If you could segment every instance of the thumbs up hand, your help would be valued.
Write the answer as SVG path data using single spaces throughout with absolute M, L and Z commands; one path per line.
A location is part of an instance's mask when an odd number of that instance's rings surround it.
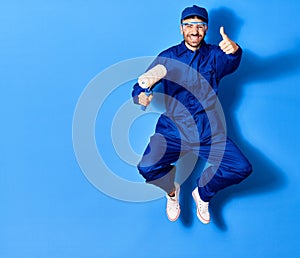
M 224 31 L 224 26 L 220 27 L 220 33 L 222 37 L 222 41 L 219 44 L 220 48 L 227 54 L 233 54 L 239 49 L 238 45 L 227 36 Z

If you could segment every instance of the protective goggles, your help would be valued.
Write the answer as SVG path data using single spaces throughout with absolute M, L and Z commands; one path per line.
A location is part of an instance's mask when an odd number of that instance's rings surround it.
M 203 30 L 207 28 L 207 23 L 205 22 L 184 22 L 180 24 L 185 28 L 190 29 L 191 29 L 195 26 L 198 30 Z

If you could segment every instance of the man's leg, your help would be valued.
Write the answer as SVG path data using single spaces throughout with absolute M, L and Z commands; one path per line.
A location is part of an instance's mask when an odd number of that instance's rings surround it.
M 166 211 L 169 221 L 176 221 L 178 218 L 180 213 L 179 196 L 180 188 L 179 184 L 174 182 L 175 178 L 175 167 L 172 163 L 176 162 L 180 156 L 181 144 L 180 140 L 173 139 L 163 136 L 162 134 L 156 133 L 151 137 L 150 142 L 145 152 L 141 161 L 138 166 L 138 168 L 141 174 L 146 180 L 147 183 L 153 184 L 163 189 L 166 193 L 167 203 Z
M 202 223 L 206 224 L 210 222 L 210 216 L 208 208 L 210 199 L 219 191 L 231 185 L 239 183 L 250 175 L 252 171 L 252 166 L 246 158 L 238 148 L 231 140 L 227 138 L 226 142 L 220 142 L 213 146 L 202 144 L 200 147 L 200 151 L 199 156 L 207 160 L 211 164 L 203 172 L 201 176 L 198 180 L 198 187 L 196 187 L 192 193 L 194 199 L 197 207 L 197 216 Z
M 180 139 L 171 139 L 162 135 L 163 134 L 156 133 L 150 138 L 150 142 L 147 147 L 145 151 L 141 160 L 138 165 L 138 169 L 141 175 L 145 178 L 147 183 L 153 184 L 163 189 L 168 193 L 172 193 L 174 190 L 174 185 L 175 173 L 176 169 L 173 163 L 177 161 L 180 156 L 181 144 Z
M 208 203 L 214 195 L 219 191 L 225 188 L 234 184 L 238 184 L 250 175 L 252 171 L 252 167 L 247 159 L 239 149 L 231 140 L 227 138 L 224 153 L 222 151 L 223 157 L 221 158 L 219 157 L 214 157 L 214 154 L 210 155 L 213 157 L 208 157 L 209 153 L 212 149 L 208 146 L 200 146 L 200 156 L 208 160 L 211 165 L 203 171 L 202 175 L 198 181 L 198 186 L 199 194 L 202 200 Z M 217 152 L 216 155 L 221 154 Z M 215 163 L 217 159 L 219 162 Z

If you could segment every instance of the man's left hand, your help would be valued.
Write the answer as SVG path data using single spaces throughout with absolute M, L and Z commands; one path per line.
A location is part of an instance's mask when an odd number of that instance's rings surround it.
M 224 31 L 224 26 L 220 27 L 220 33 L 222 37 L 222 41 L 219 44 L 220 48 L 227 54 L 234 54 L 239 48 L 239 46 L 226 35 Z

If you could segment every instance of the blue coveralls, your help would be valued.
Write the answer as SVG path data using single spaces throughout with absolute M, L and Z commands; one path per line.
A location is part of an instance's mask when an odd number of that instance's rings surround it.
M 179 45 L 174 46 L 160 53 L 149 69 L 159 63 L 165 65 L 167 69 L 167 76 L 161 81 L 165 96 L 166 112 L 160 116 L 156 126 L 155 133 L 150 139 L 149 143 L 138 166 L 139 173 L 145 178 L 147 183 L 151 183 L 163 189 L 169 194 L 174 188 L 175 170 L 175 162 L 183 155 L 191 151 L 208 162 L 210 166 L 205 169 L 197 182 L 199 193 L 202 200 L 208 202 L 220 190 L 233 184 L 237 184 L 251 174 L 253 168 L 247 159 L 238 148 L 226 135 L 226 130 L 222 122 L 222 116 L 216 110 L 218 100 L 217 95 L 219 82 L 224 76 L 233 72 L 238 68 L 242 54 L 241 48 L 234 54 L 227 55 L 217 46 L 207 44 L 203 41 L 200 48 L 195 51 L 188 50 L 183 40 Z M 144 90 L 136 82 L 132 92 L 134 103 L 138 104 L 138 95 Z

